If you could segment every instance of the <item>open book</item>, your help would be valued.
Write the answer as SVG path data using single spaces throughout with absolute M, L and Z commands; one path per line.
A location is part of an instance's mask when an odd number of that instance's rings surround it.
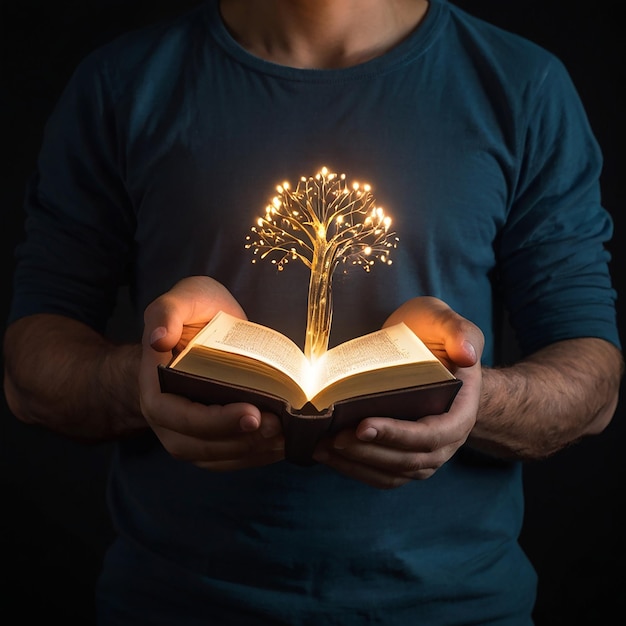
M 427 414 L 438 414 L 447 411 L 462 383 L 432 353 L 418 337 L 403 323 L 379 330 L 335 346 L 314 362 L 310 362 L 295 342 L 273 329 L 219 312 L 168 365 L 159 367 L 161 390 L 209 404 L 223 404 L 231 402 L 250 402 L 281 417 L 286 439 L 287 458 L 306 465 L 317 440 L 326 432 L 334 432 L 355 424 L 366 416 L 384 416 L 413 420 Z

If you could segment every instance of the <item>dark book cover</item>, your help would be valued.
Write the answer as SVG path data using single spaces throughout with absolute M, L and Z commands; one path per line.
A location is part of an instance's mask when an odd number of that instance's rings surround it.
M 309 403 L 296 412 L 284 399 L 249 388 L 229 384 L 180 371 L 160 364 L 158 371 L 161 391 L 183 396 L 193 401 L 209 405 L 248 402 L 262 410 L 276 414 L 281 420 L 285 436 L 286 459 L 299 465 L 314 465 L 312 454 L 317 443 L 322 436 L 355 426 L 364 418 L 373 416 L 392 417 L 397 419 L 414 420 L 427 415 L 444 413 L 448 411 L 462 384 L 461 380 L 455 379 L 378 393 L 363 395 L 338 402 L 322 413 Z

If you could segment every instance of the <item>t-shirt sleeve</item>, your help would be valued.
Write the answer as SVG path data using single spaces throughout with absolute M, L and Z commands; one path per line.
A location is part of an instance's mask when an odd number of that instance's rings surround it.
M 115 304 L 118 287 L 125 283 L 130 265 L 134 227 L 134 212 L 123 181 L 124 155 L 112 103 L 113 95 L 103 71 L 92 54 L 79 66 L 63 92 L 46 126 L 36 169 L 27 189 L 25 205 L 25 238 L 16 249 L 16 268 L 8 322 L 34 313 L 57 313 L 77 319 L 102 331 Z
M 602 166 L 602 156 L 575 88 L 563 65 L 553 58 L 536 90 L 528 99 L 526 131 L 520 139 L 521 166 L 507 220 L 497 244 L 499 259 L 499 281 L 512 325 L 523 354 L 528 354 L 552 342 L 576 337 L 600 337 L 620 346 L 616 322 L 615 295 L 609 272 L 610 255 L 605 244 L 610 240 L 613 230 L 612 219 L 601 203 L 599 180 Z

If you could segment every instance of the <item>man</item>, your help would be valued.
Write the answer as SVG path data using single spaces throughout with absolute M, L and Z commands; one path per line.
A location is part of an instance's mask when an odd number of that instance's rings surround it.
M 545 457 L 585 436 L 602 432 L 615 410 L 622 365 L 605 244 L 612 225 L 599 200 L 600 155 L 575 91 L 562 65 L 542 49 L 481 22 L 440 0 L 354 1 L 223 0 L 207 2 L 186 16 L 124 37 L 91 55 L 77 70 L 48 125 L 36 177 L 28 197 L 27 240 L 19 249 L 13 306 L 5 340 L 7 400 L 18 418 L 83 440 L 119 439 L 110 477 L 110 511 L 119 536 L 107 554 L 97 594 L 101 624 L 283 623 L 288 624 L 530 624 L 536 576 L 517 542 L 522 519 L 521 460 Z M 408 422 L 377 415 L 317 445 L 315 467 L 301 468 L 284 461 L 284 441 L 278 418 L 246 403 L 205 407 L 159 391 L 155 369 L 220 309 L 272 326 L 302 343 L 308 270 L 292 265 L 278 275 L 271 264 L 251 264 L 243 240 L 278 183 L 313 174 L 322 166 L 372 184 L 377 200 L 389 211 L 400 240 L 392 267 L 349 273 L 334 282 L 333 343 L 402 319 L 451 365 L 464 383 L 449 412 Z M 104 335 L 118 288 L 127 282 L 143 326 L 143 344 L 115 345 Z M 506 366 L 497 360 L 501 301 L 518 338 L 522 360 Z

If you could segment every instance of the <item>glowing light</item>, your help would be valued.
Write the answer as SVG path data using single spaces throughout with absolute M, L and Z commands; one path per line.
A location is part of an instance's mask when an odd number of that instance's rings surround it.
M 245 247 L 251 249 L 255 255 L 260 251 L 260 259 L 268 258 L 281 272 L 290 260 L 299 260 L 311 270 L 309 287 L 305 355 L 312 360 L 322 355 L 327 349 L 332 318 L 332 276 L 338 265 L 344 266 L 344 273 L 350 266 L 359 266 L 369 273 L 376 260 L 391 266 L 390 251 L 397 247 L 398 239 L 390 230 L 391 220 L 381 207 L 376 206 L 370 185 L 356 182 L 348 187 L 345 174 L 338 175 L 323 167 L 313 176 L 302 176 L 293 191 L 288 181 L 276 186 L 278 196 L 272 198 L 265 210 L 265 217 L 257 219 L 257 226 L 250 229 L 254 236 L 247 235 Z

